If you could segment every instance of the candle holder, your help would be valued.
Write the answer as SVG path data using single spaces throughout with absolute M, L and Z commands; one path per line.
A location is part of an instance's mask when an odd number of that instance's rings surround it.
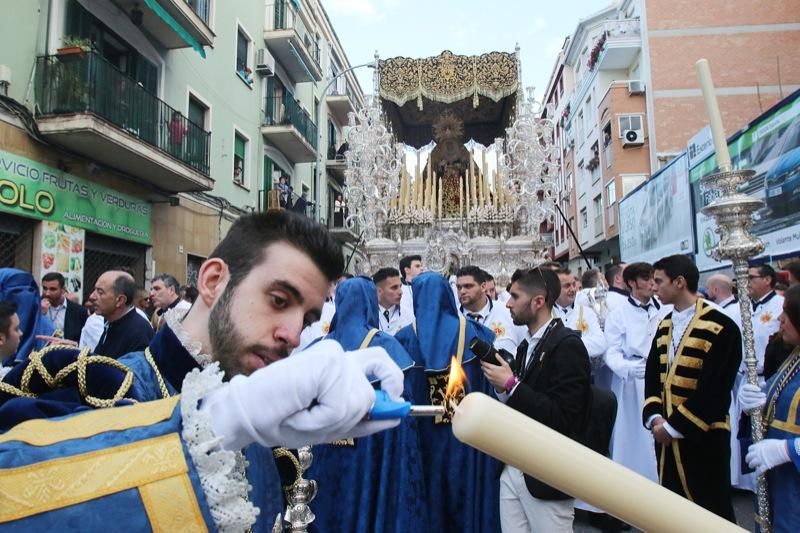
M 705 214 L 711 216 L 715 219 L 720 240 L 718 246 L 712 250 L 712 257 L 719 261 L 728 259 L 732 262 L 734 275 L 737 282 L 744 346 L 744 358 L 748 383 L 758 386 L 757 364 L 752 323 L 752 305 L 747 289 L 749 281 L 748 274 L 750 258 L 763 252 L 764 244 L 749 231 L 753 223 L 752 214 L 763 206 L 763 202 L 740 192 L 739 187 L 751 179 L 755 172 L 751 170 L 733 170 L 727 168 L 700 180 L 704 189 L 718 192 L 720 196 L 701 210 Z M 763 533 L 771 532 L 766 476 L 762 474 L 757 477 L 757 494 L 758 512 L 756 519 Z M 753 442 L 759 442 L 763 437 L 762 414 L 760 409 L 751 414 L 751 429 Z

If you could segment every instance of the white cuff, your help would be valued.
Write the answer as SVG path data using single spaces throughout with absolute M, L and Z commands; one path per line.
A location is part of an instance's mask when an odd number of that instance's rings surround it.
M 679 439 L 684 438 L 684 435 L 671 426 L 668 422 L 665 422 L 663 426 L 664 428 L 670 435 L 673 439 Z

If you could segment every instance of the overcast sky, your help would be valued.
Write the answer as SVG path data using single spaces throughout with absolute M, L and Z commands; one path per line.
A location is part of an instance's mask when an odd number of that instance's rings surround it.
M 414 58 L 430 57 L 448 49 L 457 54 L 473 55 L 493 51 L 513 52 L 517 42 L 521 49 L 523 84 L 536 87 L 536 94 L 539 99 L 549 79 L 556 56 L 566 37 L 574 31 L 578 21 L 610 4 L 613 0 L 481 0 L 321 0 L 329 16 L 351 64 L 356 65 L 371 61 L 376 50 L 383 59 L 402 55 Z M 358 77 L 365 93 L 372 93 L 371 69 L 358 69 Z

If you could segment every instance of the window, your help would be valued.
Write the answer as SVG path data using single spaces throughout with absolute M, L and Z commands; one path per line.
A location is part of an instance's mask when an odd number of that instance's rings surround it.
M 189 97 L 188 108 L 188 117 L 189 121 L 202 128 L 208 131 L 210 128 L 208 122 L 208 117 L 209 107 L 202 102 L 196 97 L 190 93 Z
M 582 230 L 583 229 L 587 229 L 588 227 L 588 215 L 587 210 L 588 209 L 584 208 L 580 210 Z
M 594 223 L 595 227 L 595 236 L 601 236 L 604 230 L 603 223 L 603 214 L 602 199 L 602 195 L 599 195 L 593 199 L 593 208 L 595 215 L 595 219 Z
M 616 184 L 614 179 L 607 184 L 606 191 L 607 203 L 607 207 L 613 206 L 616 201 Z
M 252 41 L 240 25 L 237 30 L 236 59 L 236 72 L 243 81 L 249 85 L 253 84 L 251 61 L 251 45 Z
M 624 132 L 630 130 L 642 130 L 642 115 L 618 115 L 619 132 L 619 136 L 621 139 L 624 135 Z
M 234 138 L 233 177 L 234 183 L 244 186 L 245 182 L 246 173 L 248 169 L 246 165 L 247 159 L 247 150 L 248 140 L 243 135 L 235 131 Z

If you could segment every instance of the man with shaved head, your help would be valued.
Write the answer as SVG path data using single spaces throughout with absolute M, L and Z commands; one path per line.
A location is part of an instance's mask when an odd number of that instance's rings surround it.
M 102 316 L 105 320 L 105 329 L 94 351 L 95 354 L 116 358 L 129 353 L 143 350 L 148 346 L 154 335 L 151 325 L 134 310 L 134 302 L 137 286 L 132 275 L 122 270 L 110 270 L 102 274 L 98 279 L 91 297 L 95 304 L 96 313 Z
M 709 277 L 706 282 L 706 292 L 709 299 L 722 308 L 724 313 L 728 315 L 741 329 L 741 314 L 738 299 L 733 293 L 733 281 L 729 276 L 722 274 L 716 274 Z

